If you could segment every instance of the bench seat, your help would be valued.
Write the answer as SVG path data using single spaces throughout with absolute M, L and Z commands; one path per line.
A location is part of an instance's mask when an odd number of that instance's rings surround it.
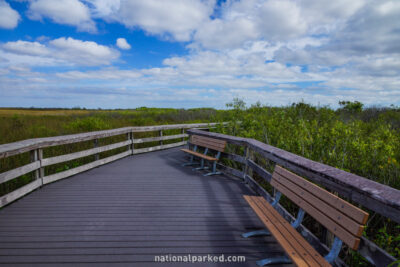
M 255 196 L 243 196 L 261 220 L 285 251 L 292 261 L 292 262 L 298 266 L 331 266 L 291 225 L 291 224 L 284 219 L 263 197 Z
M 187 149 L 181 149 L 181 151 L 194 155 L 194 156 L 199 157 L 205 159 L 209 161 L 215 161 L 219 160 L 217 158 L 202 154 L 202 153 L 197 152 Z

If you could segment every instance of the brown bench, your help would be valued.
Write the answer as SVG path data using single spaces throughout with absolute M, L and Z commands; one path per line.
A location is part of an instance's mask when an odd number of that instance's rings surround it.
M 187 149 L 181 149 L 182 151 L 191 155 L 190 162 L 183 164 L 183 166 L 199 164 L 201 166 L 192 170 L 200 170 L 209 168 L 203 165 L 205 160 L 212 162 L 212 172 L 205 174 L 204 176 L 214 175 L 222 173 L 216 171 L 216 164 L 219 159 L 221 154 L 224 150 L 226 146 L 226 141 L 197 135 L 191 135 L 189 142 L 194 145 L 193 150 Z M 210 150 L 218 152 L 215 157 L 207 155 L 210 151 Z M 194 162 L 194 157 L 201 158 L 200 163 Z M 203 153 L 198 152 L 199 147 L 205 148 Z
M 330 266 L 335 260 L 339 254 L 343 242 L 349 246 L 352 250 L 357 250 L 359 245 L 361 236 L 368 218 L 368 213 L 354 206 L 348 202 L 299 176 L 277 165 L 272 176 L 271 184 L 277 191 L 274 202 L 268 203 L 263 197 L 257 196 L 244 196 L 244 197 L 269 231 L 263 230 L 243 234 L 243 237 L 272 234 L 285 251 L 287 256 L 266 259 L 256 262 L 260 266 L 273 263 L 285 263 L 292 262 L 299 266 Z M 306 241 L 296 229 L 300 226 L 304 216 L 304 212 L 308 214 L 319 222 L 335 235 L 331 250 L 324 258 Z M 299 207 L 297 218 L 291 225 L 273 208 L 277 205 L 282 194 L 283 194 L 295 204 Z

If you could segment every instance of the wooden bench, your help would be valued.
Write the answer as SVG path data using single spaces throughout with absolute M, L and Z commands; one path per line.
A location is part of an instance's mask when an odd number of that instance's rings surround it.
M 257 196 L 243 196 L 267 228 L 270 231 L 264 230 L 256 231 L 244 234 L 243 237 L 247 237 L 272 234 L 287 254 L 282 257 L 272 258 L 261 260 L 256 263 L 260 266 L 273 263 L 285 263 L 292 262 L 299 266 L 330 266 L 335 260 L 339 254 L 343 242 L 349 246 L 352 250 L 357 250 L 359 245 L 361 236 L 368 218 L 368 213 L 354 206 L 348 202 L 299 176 L 277 165 L 272 176 L 271 184 L 277 191 L 275 195 L 275 200 L 270 204 L 263 197 Z M 331 250 L 324 258 L 306 241 L 296 229 L 300 226 L 305 213 L 310 215 L 335 235 Z M 300 208 L 297 215 L 297 219 L 291 224 L 284 219 L 274 208 L 277 205 L 282 194 L 283 194 Z
M 212 162 L 212 172 L 205 174 L 204 176 L 214 175 L 222 173 L 216 171 L 216 164 L 219 159 L 221 154 L 224 150 L 226 146 L 226 141 L 197 135 L 191 135 L 189 142 L 194 145 L 193 150 L 187 149 L 181 149 L 182 151 L 191 155 L 190 162 L 183 164 L 183 166 L 199 164 L 201 166 L 192 170 L 200 170 L 209 168 L 203 165 L 205 160 Z M 211 150 L 217 152 L 216 156 L 214 157 L 207 155 Z M 201 158 L 200 163 L 194 162 L 194 157 Z M 203 153 L 198 152 L 199 147 L 205 148 Z

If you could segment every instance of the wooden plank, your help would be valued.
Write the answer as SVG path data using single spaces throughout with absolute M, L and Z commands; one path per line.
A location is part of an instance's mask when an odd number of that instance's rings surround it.
M 340 211 L 347 216 L 351 218 L 357 222 L 362 224 L 366 224 L 368 217 L 368 213 L 356 207 L 350 203 L 331 193 L 316 185 L 293 173 L 285 169 L 278 165 L 276 165 L 274 171 L 282 177 L 287 179 L 314 195 L 320 199 L 328 203 L 336 209 Z
M 180 150 L 184 152 L 195 156 L 198 157 L 205 159 L 209 161 L 217 161 L 218 159 L 207 155 L 187 149 L 182 149 Z
M 242 172 L 238 170 L 224 165 L 220 163 L 217 163 L 217 169 L 224 173 L 232 175 L 239 178 L 243 179 L 243 174 Z
M 297 266 L 330 266 L 301 236 L 301 235 L 294 230 L 286 220 L 285 220 L 271 207 L 272 210 L 268 209 L 267 205 L 271 206 L 261 197 L 244 196 L 245 198 L 264 224 L 266 225 L 268 229 L 280 244 L 286 252 L 286 253 Z M 263 202 L 265 202 L 265 206 Z
M 118 154 L 86 164 L 66 171 L 58 173 L 43 177 L 43 184 L 47 184 L 67 177 L 83 172 L 96 167 L 116 160 L 125 157 L 132 154 L 130 150 Z
M 260 176 L 266 181 L 269 183 L 271 182 L 272 175 L 267 171 L 263 168 L 257 164 L 252 160 L 248 159 L 247 162 L 248 162 L 248 166 Z
M 275 181 L 278 181 L 280 185 L 284 186 L 293 192 L 304 201 L 301 203 L 307 202 L 326 216 L 330 217 L 337 225 L 342 227 L 355 236 L 360 237 L 364 229 L 364 225 L 361 224 L 354 221 L 349 217 L 333 207 L 328 203 L 307 191 L 303 188 L 297 185 L 279 174 L 274 172 L 272 181 L 270 185 L 275 186 Z M 323 196 L 323 192 L 319 190 L 319 195 Z M 316 220 L 319 221 L 319 217 L 315 217 Z M 302 207 L 303 203 L 299 205 Z M 329 192 L 325 191 L 325 192 L 330 194 Z
M 192 135 L 190 141 L 191 139 L 191 143 L 204 147 L 207 147 L 214 150 L 221 151 L 221 152 L 224 151 L 226 144 L 226 142 L 221 140 L 204 137 L 193 135 Z
M 186 141 L 174 143 L 160 146 L 146 147 L 148 148 L 135 149 L 133 152 L 133 154 L 137 154 L 149 152 L 166 149 L 175 147 L 182 146 L 186 144 Z
M 186 134 L 180 134 L 176 135 L 172 135 L 157 137 L 144 138 L 138 139 L 134 139 L 133 143 L 136 144 L 141 143 L 152 142 L 164 140 L 169 140 L 183 138 L 188 137 L 188 135 Z
M 67 144 L 92 140 L 98 138 L 102 138 L 125 134 L 129 132 L 143 132 L 164 130 L 173 129 L 190 128 L 209 127 L 213 127 L 219 123 L 195 123 L 193 124 L 181 124 L 167 125 L 149 126 L 131 127 L 127 127 L 109 130 L 96 131 L 85 133 L 67 135 L 61 136 L 29 139 L 12 143 L 4 144 L 0 145 L 0 158 L 8 157 L 33 150 L 39 148 L 41 148 L 59 145 Z
M 273 233 L 275 238 L 281 246 L 285 249 L 286 253 L 295 264 L 299 267 L 307 267 L 309 266 L 305 261 L 302 256 L 302 255 L 297 252 L 296 249 L 292 244 L 292 242 L 288 242 L 284 236 L 279 231 L 275 225 L 276 221 L 274 219 L 275 223 L 272 222 L 271 218 L 268 218 L 254 200 L 249 196 L 244 196 L 244 197 L 249 204 L 253 209 L 260 219 L 267 227 L 270 232 Z
M 221 154 L 221 158 L 226 158 L 230 160 L 231 160 L 244 164 L 246 163 L 246 161 L 245 157 L 235 154 L 232 154 L 224 152 Z
M 202 147 L 206 147 L 217 151 L 222 151 L 220 152 L 224 151 L 224 149 L 225 147 L 221 145 L 215 145 L 211 143 L 205 141 L 201 141 L 193 139 L 191 139 L 191 143 Z
M 42 159 L 42 167 L 43 167 L 55 164 L 72 160 L 103 152 L 122 147 L 128 145 L 129 145 L 133 142 L 130 140 L 126 140 L 128 141 L 124 141 L 117 143 L 108 145 L 100 147 L 98 147 L 86 150 L 68 154 L 49 158 Z
M 40 168 L 40 161 L 36 161 L 31 163 L 30 163 L 12 170 L 7 171 L 2 173 L 0 173 L 0 184 L 8 181 L 15 178 L 25 174 L 31 172 Z
M 315 218 L 329 230 L 334 234 L 339 237 L 342 241 L 350 246 L 353 250 L 357 250 L 360 240 L 349 232 L 344 228 L 328 217 L 313 206 L 298 196 L 292 191 L 278 182 L 274 178 L 272 181 L 274 182 L 273 186 L 297 205 L 302 207 L 304 211 L 306 211 L 311 217 Z
M 191 139 L 193 142 L 198 142 L 209 143 L 211 145 L 218 147 L 225 147 L 226 143 L 226 141 L 224 141 L 216 139 L 202 137 L 200 136 L 193 135 L 192 134 Z
M 0 207 L 3 207 L 8 204 L 23 196 L 36 189 L 42 185 L 42 183 L 41 179 L 37 179 L 32 182 L 17 189 L 1 197 L 0 198 Z
M 31 163 L 32 162 L 34 162 L 38 161 L 38 150 L 34 150 L 30 152 Z M 40 175 L 39 177 L 39 170 L 37 170 L 39 169 L 35 170 L 34 175 L 33 173 L 34 179 L 39 179 Z
M 226 141 L 217 139 L 215 139 L 207 137 L 195 135 L 193 135 L 191 136 L 192 140 L 196 140 L 196 141 L 209 143 L 213 144 L 217 146 L 224 146 L 226 145 Z
M 189 129 L 194 128 L 199 128 L 204 127 L 211 128 L 221 123 L 193 123 L 191 124 L 177 124 L 165 125 L 147 126 L 131 127 L 132 131 L 135 132 L 143 132 L 156 131 L 163 130 L 178 129 L 185 128 Z M 227 123 L 223 123 L 221 124 L 225 124 Z
M 304 258 L 309 266 L 317 266 L 332 267 L 294 228 L 263 198 L 261 197 L 253 197 L 255 203 L 264 213 L 268 219 L 273 222 L 277 222 L 279 224 L 275 224 L 279 231 L 288 241 L 290 243 L 295 246 L 300 255 Z

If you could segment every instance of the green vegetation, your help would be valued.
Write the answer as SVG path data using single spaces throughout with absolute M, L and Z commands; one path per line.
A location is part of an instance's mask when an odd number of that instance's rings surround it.
M 227 112 L 207 108 L 191 109 L 187 110 L 183 109 L 172 109 L 146 108 L 142 108 L 127 110 L 87 110 L 78 108 L 69 110 L 63 109 L 0 109 L 0 144 L 13 142 L 30 138 L 45 137 L 85 132 L 100 130 L 112 129 L 129 126 L 141 126 L 167 124 L 206 122 L 214 120 Z
M 241 100 L 237 99 L 226 105 L 230 110 L 198 109 L 169 109 L 141 108 L 129 110 L 35 109 L 0 109 L 0 143 L 7 143 L 31 138 L 53 136 L 131 126 L 226 121 L 230 122 L 228 127 L 218 129 L 218 131 L 231 135 L 253 138 L 299 155 L 348 171 L 389 186 L 400 189 L 400 109 L 396 107 L 384 108 L 373 107 L 365 108 L 362 103 L 345 101 L 340 102 L 340 108 L 336 110 L 326 107 L 316 107 L 302 102 L 285 107 L 272 107 L 256 104 L 249 107 Z M 397 224 L 370 211 L 370 218 L 365 235 L 394 256 L 400 259 L 400 229 Z M 93 141 L 49 148 L 44 151 L 46 157 L 69 153 L 93 147 Z M 29 152 L 25 154 L 4 159 L 0 163 L 0 172 L 20 166 L 29 162 Z M 49 167 L 45 170 L 47 174 L 64 170 L 84 164 L 93 160 L 93 156 Z M 6 183 L 0 189 L 0 195 L 29 182 L 32 178 L 30 174 Z M 363 266 L 368 264 L 357 253 L 347 252 L 343 256 L 351 266 Z M 124 136 L 101 139 L 102 145 L 123 140 Z M 259 161 L 268 169 L 274 166 L 259 157 Z M 309 228 L 322 232 L 314 223 L 307 220 Z M 296 211 L 287 202 L 288 211 Z M 100 158 L 110 155 L 106 151 Z
M 342 169 L 400 190 L 400 109 L 395 107 L 387 108 L 372 107 L 363 109 L 362 103 L 344 101 L 340 103 L 340 108 L 336 110 L 326 107 L 317 107 L 301 102 L 283 108 L 263 106 L 259 103 L 248 107 L 241 99 L 237 99 L 226 105 L 232 109 L 229 115 L 230 127 L 218 129 L 223 133 L 255 139 L 313 160 Z M 369 238 L 397 258 L 400 258 L 400 229 L 397 224 L 369 210 L 370 218 L 365 234 Z M 360 261 L 356 253 L 349 253 L 346 257 L 352 266 L 362 265 L 366 262 Z M 267 169 L 272 165 L 264 161 L 264 165 Z M 289 203 L 288 205 L 289 210 L 293 210 Z M 263 158 L 257 160 L 263 163 Z

